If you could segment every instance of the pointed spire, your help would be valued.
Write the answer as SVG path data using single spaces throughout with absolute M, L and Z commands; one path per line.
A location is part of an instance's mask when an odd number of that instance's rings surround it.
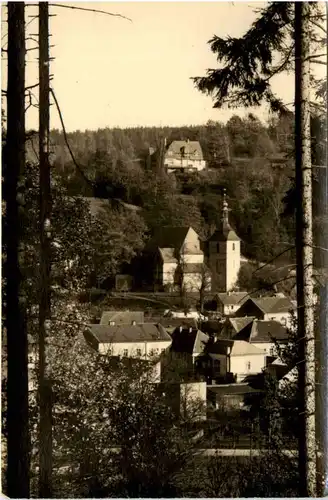
M 222 217 L 222 221 L 224 225 L 229 225 L 229 211 L 227 199 L 226 194 L 226 190 L 224 187 L 223 192 L 223 198 Z

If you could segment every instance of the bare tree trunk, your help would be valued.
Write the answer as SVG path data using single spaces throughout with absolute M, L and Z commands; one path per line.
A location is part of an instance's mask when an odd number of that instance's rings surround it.
M 39 497 L 44 498 L 50 498 L 52 494 L 52 483 L 51 479 L 52 467 L 52 453 L 51 386 L 50 381 L 47 377 L 46 354 L 46 322 L 50 315 L 50 237 L 49 239 L 51 204 L 49 152 L 49 33 L 48 2 L 39 2 L 39 9 L 39 116 L 39 147 L 40 169 L 40 286 L 39 309 L 39 397 L 40 409 L 39 432 Z
M 21 275 L 19 267 L 19 248 L 21 236 L 21 225 L 18 201 L 18 188 L 19 180 L 25 169 L 25 23 L 24 18 L 25 4 L 18 2 L 8 2 L 8 56 L 7 119 L 7 137 L 4 155 L 4 172 L 5 188 L 4 193 L 6 204 L 5 227 L 6 262 L 5 268 L 6 290 L 6 307 L 5 311 L 7 335 L 8 372 L 7 393 L 7 415 L 8 433 L 7 448 L 8 456 L 7 479 L 7 495 L 12 498 L 29 498 L 29 442 L 28 419 L 28 346 L 26 326 L 24 318 L 24 302 L 21 295 Z
M 310 111 L 310 92 L 309 35 L 309 2 L 295 2 L 295 143 L 297 202 L 296 225 L 297 269 L 297 289 L 299 352 L 300 357 L 299 368 L 299 387 L 301 398 L 299 452 L 300 496 L 316 497 L 316 457 L 315 412 L 315 354 L 314 321 L 313 259 L 312 206 L 312 179 L 311 156 Z

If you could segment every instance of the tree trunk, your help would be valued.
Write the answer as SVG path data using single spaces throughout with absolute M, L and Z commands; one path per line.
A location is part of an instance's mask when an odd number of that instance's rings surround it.
M 301 396 L 299 452 L 300 496 L 316 497 L 316 451 L 315 428 L 315 354 L 314 321 L 313 260 L 312 209 L 312 180 L 311 157 L 310 112 L 310 93 L 309 34 L 309 2 L 295 2 L 295 158 L 297 198 L 296 219 L 297 285 L 298 327 L 299 357 L 299 388 Z
M 44 498 L 51 498 L 52 492 L 51 476 L 52 472 L 52 405 L 51 384 L 47 375 L 46 352 L 46 322 L 50 315 L 50 224 L 51 204 L 50 181 L 49 146 L 49 25 L 48 2 L 39 2 L 39 149 L 40 171 L 40 275 L 39 308 L 39 401 L 40 407 L 39 430 L 39 497 Z
M 5 300 L 6 304 L 5 313 L 7 336 L 8 373 L 7 392 L 7 419 L 8 431 L 7 450 L 8 456 L 7 479 L 7 495 L 12 498 L 29 498 L 29 442 L 28 419 L 28 346 L 26 326 L 24 318 L 24 300 L 21 294 L 21 276 L 19 266 L 19 248 L 21 236 L 21 225 L 18 201 L 18 185 L 25 168 L 25 31 L 24 16 L 25 4 L 18 2 L 8 2 L 8 75 L 7 98 L 7 139 L 4 154 L 4 176 L 5 186 L 4 193 L 6 204 L 5 227 L 6 262 L 5 266 L 6 294 Z

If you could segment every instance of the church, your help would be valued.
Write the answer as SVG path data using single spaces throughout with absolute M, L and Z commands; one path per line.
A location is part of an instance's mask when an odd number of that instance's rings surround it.
M 153 282 L 155 290 L 175 291 L 181 287 L 190 292 L 196 292 L 201 290 L 217 292 L 227 292 L 234 288 L 237 282 L 241 259 L 240 239 L 229 223 L 229 209 L 227 199 L 224 191 L 221 221 L 213 234 L 207 241 L 203 241 L 192 227 L 162 227 L 156 231 L 147 248 L 147 253 L 153 264 Z

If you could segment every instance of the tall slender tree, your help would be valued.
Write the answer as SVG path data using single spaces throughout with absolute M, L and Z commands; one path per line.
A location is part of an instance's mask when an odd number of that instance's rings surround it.
M 39 186 L 40 194 L 40 272 L 39 295 L 39 400 L 40 410 L 39 433 L 39 494 L 41 498 L 50 498 L 52 493 L 51 481 L 52 463 L 52 432 L 51 409 L 51 388 L 50 381 L 47 375 L 46 342 L 46 322 L 50 317 L 50 255 L 51 203 L 49 151 L 49 68 L 49 15 L 47 2 L 39 2 L 39 148 L 40 170 L 40 182 Z
M 295 163 L 297 204 L 296 213 L 297 289 L 299 352 L 299 388 L 304 397 L 301 399 L 300 418 L 299 462 L 301 490 L 303 495 L 311 497 L 316 496 L 316 446 L 315 423 L 315 353 L 314 318 L 313 261 L 312 201 L 312 174 L 311 151 L 310 110 L 310 44 L 308 36 L 309 24 L 309 6 L 308 2 L 295 3 Z
M 4 231 L 5 255 L 5 319 L 7 338 L 8 374 L 7 389 L 7 429 L 8 433 L 7 448 L 8 457 L 7 476 L 7 493 L 10 498 L 29 498 L 29 445 L 28 422 L 28 349 L 27 334 L 24 316 L 24 298 L 21 293 L 21 275 L 19 265 L 19 259 L 21 236 L 22 232 L 19 201 L 23 201 L 24 193 L 20 192 L 20 180 L 25 168 L 25 8 L 24 2 L 8 2 L 8 73 L 7 96 L 7 129 L 6 144 L 4 154 L 4 175 L 5 223 Z

